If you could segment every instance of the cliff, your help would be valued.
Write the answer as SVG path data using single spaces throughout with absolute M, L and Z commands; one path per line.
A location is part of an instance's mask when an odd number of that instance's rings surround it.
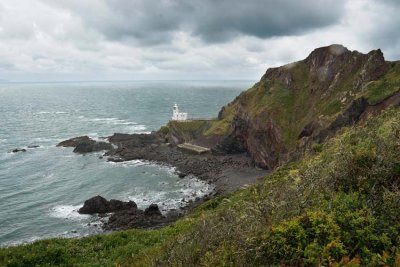
M 219 142 L 213 150 L 225 153 L 238 153 L 247 151 L 257 165 L 264 168 L 272 169 L 284 163 L 299 157 L 303 151 L 309 149 L 313 144 L 323 142 L 341 128 L 352 124 L 391 105 L 400 105 L 400 62 L 386 62 L 383 53 L 378 49 L 365 54 L 355 51 L 351 51 L 340 45 L 333 45 L 315 49 L 306 59 L 276 68 L 270 68 L 254 86 L 240 95 L 220 111 L 218 118 L 204 133 L 205 136 L 220 136 Z

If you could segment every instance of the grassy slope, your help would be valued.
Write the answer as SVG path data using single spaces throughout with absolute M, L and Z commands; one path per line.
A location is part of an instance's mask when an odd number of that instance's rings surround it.
M 371 82 L 367 87 L 365 94 L 368 101 L 371 105 L 378 103 L 389 96 L 393 95 L 396 92 L 400 90 L 400 80 L 399 76 L 400 70 L 400 62 L 396 61 L 391 63 L 391 68 L 387 74 L 379 80 Z
M 400 155 L 400 109 L 388 110 L 378 118 L 369 120 L 366 125 L 343 130 L 333 139 L 299 161 L 277 169 L 260 184 L 224 197 L 219 197 L 204 204 L 189 216 L 166 228 L 152 231 L 134 230 L 78 239 L 52 239 L 12 248 L 0 249 L 0 266 L 48 266 L 52 265 L 111 266 L 118 264 L 137 266 L 162 265 L 183 266 L 240 266 L 325 264 L 400 265 Z

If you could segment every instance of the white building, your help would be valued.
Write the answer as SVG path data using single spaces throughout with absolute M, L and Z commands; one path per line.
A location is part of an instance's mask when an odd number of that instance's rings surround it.
M 177 104 L 175 104 L 173 108 L 173 111 L 172 120 L 179 121 L 183 121 L 187 120 L 187 115 L 189 114 L 185 113 L 179 112 L 179 109 Z

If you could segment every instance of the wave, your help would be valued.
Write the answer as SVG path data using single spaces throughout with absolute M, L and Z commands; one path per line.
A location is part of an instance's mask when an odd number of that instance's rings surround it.
M 214 186 L 210 185 L 206 182 L 198 179 L 194 177 L 187 177 L 189 178 L 180 179 L 178 183 L 180 188 L 175 188 L 175 190 L 157 191 L 153 191 L 139 190 L 141 192 L 133 195 L 127 196 L 128 199 L 137 202 L 138 207 L 143 209 L 154 203 L 158 205 L 162 213 L 164 214 L 173 209 L 178 209 L 182 207 L 187 205 L 191 201 L 195 201 L 196 198 L 202 197 L 209 194 L 214 190 Z M 161 182 L 164 186 L 168 186 L 165 182 Z M 172 193 L 174 197 L 171 196 Z
M 80 116 L 77 118 L 83 119 L 86 121 L 91 122 L 102 123 L 106 124 L 119 125 L 135 125 L 139 124 L 137 122 L 129 121 L 123 119 L 119 119 L 114 117 L 98 118 L 87 118 L 84 116 Z
M 58 218 L 72 220 L 78 221 L 86 219 L 90 217 L 90 215 L 80 214 L 78 212 L 79 208 L 83 205 L 75 205 L 77 206 L 69 205 L 59 205 L 50 209 L 50 211 L 49 215 L 54 218 Z
M 130 160 L 132 161 L 115 162 L 110 161 L 106 161 L 107 164 L 110 164 L 116 166 L 129 168 L 127 167 L 134 167 L 146 165 L 150 165 L 152 163 L 142 160 Z
M 59 138 L 52 138 L 42 137 L 38 137 L 31 140 L 34 142 L 40 142 L 38 143 L 47 142 L 55 142 L 61 139 Z
M 145 125 L 139 124 L 136 122 L 123 119 L 120 119 L 115 117 L 95 118 L 88 118 L 82 115 L 77 117 L 83 121 L 91 123 L 115 126 L 122 126 L 124 130 L 128 132 L 139 133 L 147 133 L 149 132 L 144 132 L 147 128 Z
M 131 131 L 135 132 L 142 131 L 143 131 L 147 129 L 147 127 L 143 125 L 134 125 L 136 126 L 132 126 L 128 127 L 128 130 Z M 144 132 L 140 132 L 142 133 Z
M 37 114 L 68 114 L 68 112 L 62 111 L 39 111 L 41 112 L 37 112 Z

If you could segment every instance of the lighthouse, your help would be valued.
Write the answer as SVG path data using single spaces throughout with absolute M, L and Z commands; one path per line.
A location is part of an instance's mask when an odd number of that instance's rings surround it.
M 173 107 L 173 112 L 171 120 L 179 121 L 183 121 L 187 120 L 187 115 L 189 114 L 181 112 L 180 113 L 178 105 L 176 103 Z

